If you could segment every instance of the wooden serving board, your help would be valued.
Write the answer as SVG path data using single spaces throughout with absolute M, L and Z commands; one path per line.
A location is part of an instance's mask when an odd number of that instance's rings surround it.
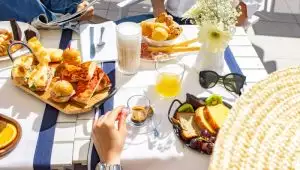
M 12 124 L 16 127 L 17 131 L 17 135 L 15 139 L 7 146 L 1 149 L 0 150 L 0 157 L 1 157 L 7 154 L 14 149 L 20 140 L 20 139 L 22 135 L 22 130 L 20 124 L 15 120 L 2 114 L 0 114 L 0 120 L 4 120 L 4 121 Z
M 70 100 L 70 101 L 63 103 L 59 103 L 55 102 L 50 99 L 50 90 L 54 83 L 53 84 L 53 80 L 47 90 L 44 92 L 35 92 L 31 90 L 27 87 L 23 85 L 16 83 L 18 82 L 13 81 L 15 85 L 29 94 L 52 106 L 58 110 L 66 114 L 78 114 L 87 112 L 92 110 L 94 105 L 100 102 L 104 99 L 109 95 L 109 90 L 111 89 L 107 89 L 99 93 L 93 95 L 93 96 L 89 101 L 87 105 L 81 105 L 75 102 Z

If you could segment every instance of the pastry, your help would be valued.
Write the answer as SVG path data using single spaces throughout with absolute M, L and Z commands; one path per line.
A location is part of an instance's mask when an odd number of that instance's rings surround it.
M 162 13 L 157 17 L 156 17 L 154 22 L 152 21 L 145 21 L 141 22 L 142 34 L 144 36 L 150 38 L 154 40 L 159 41 L 171 40 L 177 38 L 182 32 L 183 31 L 181 27 L 175 22 L 174 21 L 172 16 L 167 14 L 168 13 Z
M 31 38 L 28 42 L 28 45 L 31 49 L 39 63 L 43 64 L 47 64 L 52 61 L 51 60 L 50 56 L 48 52 L 42 45 L 39 40 L 35 37 Z
M 27 83 L 27 78 L 29 75 L 31 71 L 31 68 L 34 63 L 34 58 L 32 54 L 27 54 L 29 55 L 24 55 L 20 57 L 15 59 L 14 62 L 12 70 L 12 77 L 15 82 L 22 85 L 26 85 Z
M 103 74 L 99 73 L 101 71 L 98 71 L 101 68 L 97 67 L 97 71 L 95 71 L 94 72 L 93 77 L 88 81 L 84 81 L 82 80 L 78 81 L 76 89 L 76 93 L 72 98 L 72 100 L 76 101 L 77 103 L 86 105 L 89 101 L 95 92 L 103 76 Z
M 169 32 L 168 40 L 174 39 L 175 38 L 179 36 L 183 30 L 182 29 L 179 25 L 175 24 L 173 24 L 169 26 L 170 31 Z
M 80 52 L 78 50 L 70 48 L 68 48 L 64 50 L 63 53 L 63 61 L 66 63 L 74 65 L 79 65 L 81 63 L 81 59 Z
M 33 91 L 46 91 L 51 81 L 53 76 L 52 69 L 46 65 L 40 64 L 38 64 L 32 71 L 29 76 L 28 79 L 28 87 Z
M 51 63 L 52 62 L 61 62 L 63 59 L 63 50 L 59 49 L 51 48 L 50 48 L 46 49 L 46 50 L 50 56 Z
M 55 76 L 59 77 L 64 80 L 66 80 L 70 82 L 87 81 L 88 81 L 92 78 L 97 66 L 96 67 L 96 63 L 89 61 L 78 65 L 72 65 L 67 63 L 63 63 L 57 67 L 55 74 Z
M 9 55 L 7 54 L 7 50 L 10 44 L 12 44 L 9 42 L 13 40 L 13 34 L 7 30 L 3 29 L 0 29 L 0 57 L 3 56 Z M 18 45 L 15 45 L 11 47 L 11 51 L 9 52 L 13 53 L 18 50 L 22 48 L 22 45 L 16 44 Z
M 151 38 L 152 39 L 158 41 L 163 41 L 167 39 L 168 37 L 168 33 L 165 29 L 160 27 L 156 27 L 156 29 L 155 27 L 152 33 Z
M 97 93 L 102 92 L 102 91 L 107 89 L 111 87 L 111 82 L 107 74 L 104 73 L 102 69 L 97 69 L 98 73 L 99 71 L 98 75 L 99 74 L 101 78 L 100 82 L 95 91 L 95 93 Z M 101 76 L 102 75 L 104 76 Z
M 72 84 L 67 81 L 63 80 L 55 81 L 52 87 L 50 92 L 51 98 L 53 101 L 61 103 L 69 101 L 69 100 L 75 93 L 75 91 L 72 85 Z
M 162 12 L 164 13 L 161 13 L 156 17 L 155 22 L 164 23 L 165 22 L 168 15 L 166 12 Z
M 152 22 L 148 22 L 144 21 L 142 22 L 141 23 L 142 31 L 142 35 L 147 37 L 151 37 L 153 29 L 154 29 L 154 23 Z

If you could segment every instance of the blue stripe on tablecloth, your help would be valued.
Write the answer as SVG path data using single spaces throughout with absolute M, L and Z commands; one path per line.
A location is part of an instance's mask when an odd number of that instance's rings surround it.
M 112 83 L 112 86 L 114 89 L 115 85 L 115 80 L 116 82 L 115 75 L 115 62 L 104 62 L 102 67 L 103 67 L 104 72 L 107 73 Z M 113 109 L 114 105 L 114 97 L 109 98 L 104 104 L 99 107 L 99 115 L 102 115 L 109 111 Z M 94 146 L 93 145 L 91 156 L 91 164 L 89 165 L 87 165 L 91 167 L 91 170 L 94 170 L 97 164 L 100 160 L 98 155 Z
M 233 56 L 232 52 L 229 47 L 227 47 L 224 53 L 224 58 L 229 68 L 232 73 L 236 73 L 243 74 L 239 66 L 236 61 L 234 56 Z
M 33 168 L 36 170 L 50 170 L 51 168 L 51 157 L 55 130 L 56 124 L 57 119 L 59 111 L 51 106 L 47 104 L 45 108 L 43 117 L 39 134 L 36 147 L 35 154 L 34 153 Z M 59 46 L 60 49 L 65 49 L 68 45 L 72 37 L 72 30 L 63 30 L 62 33 Z

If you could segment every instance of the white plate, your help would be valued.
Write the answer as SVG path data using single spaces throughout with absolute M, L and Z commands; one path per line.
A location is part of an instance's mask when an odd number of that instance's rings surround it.
M 17 23 L 19 26 L 21 30 L 22 34 L 21 39 L 22 41 L 26 42 L 25 31 L 26 30 L 30 28 L 30 29 L 36 33 L 38 39 L 40 39 L 40 35 L 37 29 L 30 25 L 26 23 L 17 21 Z M 1 29 L 5 29 L 11 32 L 12 32 L 12 27 L 11 29 L 10 21 L 0 21 L 0 27 Z M 23 54 L 25 54 L 29 52 L 28 49 L 24 48 L 23 48 L 13 53 L 13 57 L 19 56 Z M 9 56 L 8 55 L 6 56 L 0 56 L 0 61 L 9 60 L 10 60 Z
M 149 45 L 154 46 L 168 46 L 172 45 L 176 43 L 179 38 L 180 40 L 180 38 L 182 34 L 182 31 L 181 34 L 176 37 L 175 39 L 163 41 L 159 41 L 153 40 L 145 36 L 143 36 L 143 40 L 149 44 Z M 155 18 L 151 18 L 144 21 L 148 22 L 154 22 L 155 20 Z
M 169 58 L 159 60 L 159 62 L 165 62 L 176 59 L 177 57 L 177 55 L 175 54 L 171 54 L 169 57 Z M 152 59 L 146 59 L 141 57 L 141 61 L 155 63 L 156 61 Z

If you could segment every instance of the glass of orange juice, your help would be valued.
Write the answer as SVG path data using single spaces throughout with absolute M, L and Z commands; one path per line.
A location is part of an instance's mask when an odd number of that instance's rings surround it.
M 185 71 L 185 67 L 183 63 L 168 64 L 156 62 L 156 69 L 158 73 L 155 89 L 162 97 L 169 98 L 177 96 L 180 93 L 181 89 L 181 84 L 183 76 Z

